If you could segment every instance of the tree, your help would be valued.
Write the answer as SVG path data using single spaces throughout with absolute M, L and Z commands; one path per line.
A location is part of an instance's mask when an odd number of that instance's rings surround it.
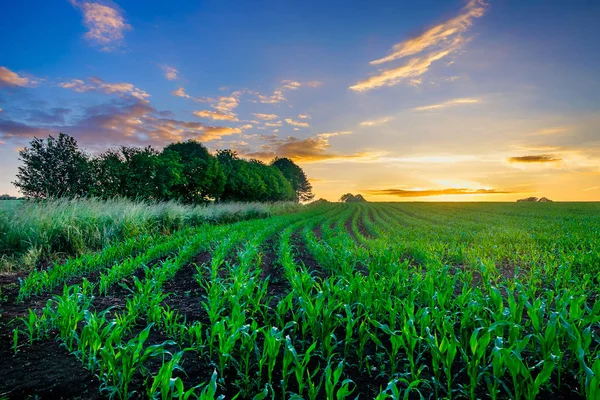
M 179 184 L 175 185 L 173 189 L 175 196 L 186 202 L 195 203 L 205 202 L 209 199 L 219 199 L 224 189 L 226 177 L 224 172 L 221 166 L 215 157 L 211 155 L 205 147 L 197 141 L 190 140 L 185 142 L 180 142 L 171 144 L 165 147 L 164 152 L 171 151 L 176 153 L 180 156 L 183 167 L 183 181 Z
M 110 149 L 105 152 L 95 157 L 91 161 L 91 165 L 93 178 L 92 193 L 95 196 L 107 199 L 119 196 L 126 196 L 126 187 L 128 180 L 128 173 L 123 154 L 118 150 Z
M 45 140 L 34 137 L 29 146 L 18 152 L 23 163 L 18 169 L 17 178 L 13 184 L 27 197 L 42 199 L 52 197 L 66 197 L 87 196 L 90 192 L 92 182 L 91 177 L 91 171 L 88 155 L 78 147 L 77 141 L 73 137 L 60 133 L 57 138 L 50 136 Z
M 313 199 L 314 195 L 312 192 L 312 186 L 308 180 L 306 175 L 303 170 L 290 159 L 288 158 L 281 158 L 277 157 L 271 162 L 271 166 L 273 166 L 280 170 L 285 178 L 290 182 L 296 194 L 296 201 L 301 201 L 305 202 Z
M 345 193 L 347 194 L 342 195 L 340 199 L 341 202 L 347 202 L 345 203 L 354 202 L 366 202 L 367 200 L 360 194 L 354 195 L 350 193 Z

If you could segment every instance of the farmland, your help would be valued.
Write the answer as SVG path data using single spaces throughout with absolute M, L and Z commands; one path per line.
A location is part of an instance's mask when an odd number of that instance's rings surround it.
M 21 275 L 19 282 L 7 275 L 0 280 L 4 302 L 0 303 L 0 397 L 82 398 L 321 399 L 482 398 L 500 399 L 573 398 L 600 399 L 600 204 L 594 203 L 503 204 L 499 203 L 315 203 L 298 212 L 226 224 L 183 225 L 169 232 L 143 232 L 106 243 L 101 250 L 84 252 Z

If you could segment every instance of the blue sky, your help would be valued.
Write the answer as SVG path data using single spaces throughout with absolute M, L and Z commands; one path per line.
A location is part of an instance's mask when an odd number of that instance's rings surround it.
M 0 169 L 0 192 L 17 193 L 12 185 L 18 164 L 18 152 L 33 136 L 44 137 L 61 131 L 75 136 L 91 154 L 117 145 L 163 145 L 176 140 L 198 139 L 211 149 L 232 148 L 244 156 L 268 160 L 275 155 L 292 157 L 309 173 L 317 196 L 334 200 L 347 191 L 360 192 L 371 200 L 509 200 L 530 195 L 546 196 L 559 200 L 600 200 L 600 53 L 598 49 L 600 3 L 593 1 L 407 1 L 331 2 L 250 1 L 159 1 L 31 1 L 26 8 L 13 1 L 0 5 Z

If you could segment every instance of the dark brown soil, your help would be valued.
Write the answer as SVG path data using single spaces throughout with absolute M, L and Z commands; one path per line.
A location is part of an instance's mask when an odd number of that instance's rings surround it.
M 187 264 L 179 270 L 173 278 L 163 284 L 163 292 L 168 295 L 163 304 L 179 311 L 180 314 L 185 316 L 188 322 L 200 321 L 207 324 L 209 320 L 201 303 L 206 292 L 200 285 L 196 279 L 198 274 L 197 267 L 210 262 L 210 252 L 203 252 L 194 258 L 193 262 Z
M 0 398 L 17 399 L 30 398 L 36 396 L 41 399 L 99 399 L 104 398 L 99 391 L 99 381 L 85 369 L 77 359 L 71 355 L 54 340 L 45 340 L 21 347 L 15 356 L 12 347 L 12 328 L 3 324 L 0 328 Z

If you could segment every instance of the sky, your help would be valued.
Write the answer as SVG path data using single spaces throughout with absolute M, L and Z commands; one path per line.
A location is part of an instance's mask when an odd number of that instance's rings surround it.
M 19 194 L 13 184 L 20 162 L 18 152 L 34 137 L 44 138 L 61 132 L 71 135 L 92 155 L 122 145 L 162 147 L 168 143 L 191 139 L 200 141 L 211 150 L 231 148 L 244 157 L 269 161 L 275 156 L 290 157 L 306 171 L 317 197 L 335 201 L 344 193 L 362 193 L 369 201 L 511 201 L 528 196 L 547 197 L 556 201 L 600 201 L 600 53 L 598 49 L 600 1 L 511 0 L 447 0 L 292 1 L 282 0 L 140 1 L 31 0 L 26 7 L 18 2 L 1 2 L 0 11 L 0 193 Z

